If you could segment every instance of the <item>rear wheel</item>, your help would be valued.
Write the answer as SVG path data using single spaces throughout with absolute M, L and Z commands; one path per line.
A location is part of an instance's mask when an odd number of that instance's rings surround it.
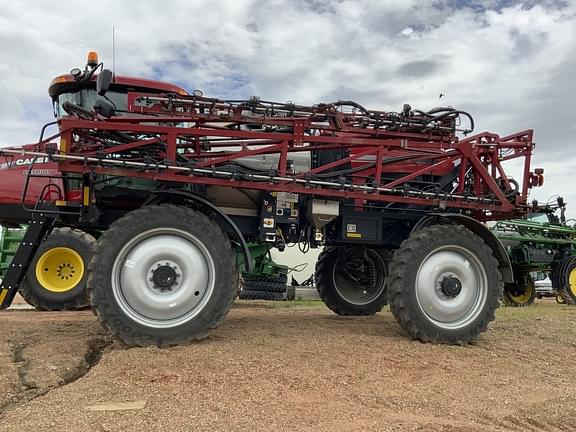
M 85 270 L 90 260 L 95 239 L 90 235 L 78 230 L 67 228 L 55 228 L 45 241 L 41 244 L 20 286 L 19 291 L 25 301 L 39 310 L 72 310 L 87 307 L 88 303 L 86 292 L 86 277 Z
M 536 290 L 534 280 L 529 276 L 518 276 L 518 281 L 513 284 L 506 284 L 504 289 L 503 298 L 503 303 L 508 306 L 517 307 L 522 307 L 531 305 L 534 303 L 536 296 Z
M 363 315 L 372 315 L 378 312 L 387 304 L 386 281 L 387 272 L 386 265 L 381 255 L 373 249 L 359 248 L 328 247 L 320 254 L 316 267 L 315 275 L 317 283 L 317 289 L 320 297 L 329 309 L 340 315 L 358 316 Z
M 568 278 L 568 283 L 565 289 L 561 290 L 561 294 L 564 299 L 565 303 L 572 304 L 572 305 L 576 304 L 576 263 L 570 267 Z
M 454 225 L 442 225 L 424 228 L 411 235 L 394 254 L 390 267 L 388 291 L 391 310 L 398 323 L 414 338 L 426 342 L 430 341 L 451 344 L 467 344 L 477 339 L 480 334 L 486 330 L 489 322 L 494 319 L 494 313 L 498 306 L 503 287 L 502 277 L 492 251 L 482 239 L 463 227 Z
M 573 305 L 576 304 L 576 256 L 569 256 L 562 259 L 554 268 L 552 274 L 552 278 L 553 286 L 558 290 L 558 294 L 562 297 L 565 303 Z
M 98 240 L 89 266 L 88 289 L 91 305 L 99 320 L 117 337 L 129 346 L 143 346 L 150 345 L 167 346 L 205 338 L 221 323 L 231 307 L 238 288 L 238 272 L 233 251 L 228 238 L 217 224 L 202 214 L 187 208 L 170 205 L 145 207 L 131 212 L 114 222 L 106 233 Z

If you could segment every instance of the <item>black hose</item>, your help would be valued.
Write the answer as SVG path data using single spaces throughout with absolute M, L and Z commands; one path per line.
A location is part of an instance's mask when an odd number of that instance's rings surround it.
M 331 103 L 323 104 L 318 105 L 319 108 L 329 107 L 350 106 L 358 109 L 362 111 L 364 114 L 368 115 L 372 114 L 367 109 L 358 103 L 353 101 L 348 100 L 350 101 L 339 101 Z
M 459 116 L 464 116 L 468 118 L 470 123 L 470 129 L 466 132 L 471 132 L 475 129 L 475 124 L 472 115 L 465 111 L 455 109 L 447 107 L 438 107 L 432 109 L 425 113 L 419 110 L 416 112 L 422 113 L 422 115 L 425 115 L 431 119 L 431 121 L 439 121 L 449 117 L 455 118 Z
M 69 114 L 74 114 L 81 118 L 86 119 L 94 119 L 94 117 L 93 113 L 79 106 L 68 101 L 66 101 L 62 104 L 62 108 Z

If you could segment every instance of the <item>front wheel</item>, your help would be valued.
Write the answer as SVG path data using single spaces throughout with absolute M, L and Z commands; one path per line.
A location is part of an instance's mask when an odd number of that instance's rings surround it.
M 97 242 L 89 268 L 88 289 L 91 306 L 101 322 L 117 337 L 129 346 L 144 346 L 149 345 L 168 346 L 204 338 L 221 323 L 231 307 L 238 288 L 238 272 L 230 241 L 217 224 L 204 215 L 187 208 L 170 205 L 145 207 L 131 212 L 114 222 Z
M 388 291 L 391 310 L 398 323 L 414 338 L 426 342 L 436 342 L 462 345 L 474 341 L 482 332 L 486 331 L 488 324 L 494 317 L 503 288 L 502 278 L 497 262 L 491 250 L 482 239 L 467 229 L 456 225 L 439 225 L 421 229 L 405 240 L 394 254 L 390 267 Z
M 65 227 L 54 228 L 46 240 L 41 243 L 20 285 L 19 292 L 27 303 L 33 306 L 38 310 L 48 311 L 69 310 L 77 310 L 88 306 L 88 299 L 86 293 L 86 268 L 90 259 L 95 241 L 94 237 L 82 231 Z

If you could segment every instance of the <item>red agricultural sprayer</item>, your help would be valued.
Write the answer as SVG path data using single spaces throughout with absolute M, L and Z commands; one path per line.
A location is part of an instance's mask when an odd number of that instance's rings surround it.
M 311 247 L 325 247 L 315 268 L 319 294 L 328 307 L 340 315 L 369 315 L 377 312 L 389 301 L 395 318 L 413 337 L 426 341 L 464 344 L 476 338 L 493 318 L 504 283 L 514 279 L 505 249 L 481 221 L 512 218 L 529 212 L 528 191 L 543 182 L 542 170 L 530 170 L 533 145 L 531 129 L 504 137 L 486 132 L 470 136 L 475 124 L 470 114 L 447 106 L 422 112 L 407 105 L 399 112 L 370 110 L 351 100 L 307 106 L 267 101 L 254 97 L 247 100 L 223 100 L 183 91 L 146 91 L 118 85 L 111 72 L 103 69 L 95 80 L 96 65 L 68 77 L 68 86 L 56 97 L 59 132 L 32 145 L 1 150 L 6 161 L 23 156 L 57 163 L 58 175 L 35 174 L 33 161 L 21 194 L 31 216 L 30 230 L 13 263 L 14 270 L 5 277 L 0 297 L 4 308 L 10 303 L 27 265 L 39 244 L 55 224 L 101 232 L 87 271 L 90 302 L 100 320 L 118 337 L 130 345 L 168 345 L 204 337 L 225 318 L 238 290 L 238 270 L 252 265 L 247 242 L 262 242 L 281 250 L 296 243 L 304 252 Z M 511 159 L 523 159 L 523 179 L 516 180 L 507 175 L 503 166 Z M 44 181 L 45 189 L 31 193 L 28 184 Z

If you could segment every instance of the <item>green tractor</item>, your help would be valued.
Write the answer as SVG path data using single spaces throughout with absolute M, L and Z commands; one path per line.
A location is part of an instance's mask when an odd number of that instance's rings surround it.
M 565 218 L 566 203 L 560 196 L 556 203 L 539 206 L 534 202 L 534 210 L 523 219 L 500 221 L 492 229 L 507 250 L 514 270 L 515 282 L 505 286 L 503 297 L 503 304 L 511 306 L 526 306 L 533 303 L 537 295 L 537 290 L 533 274 L 544 274 L 549 277 L 558 302 L 570 304 L 576 304 L 576 227 L 568 225 Z M 560 210 L 559 218 L 555 213 Z

